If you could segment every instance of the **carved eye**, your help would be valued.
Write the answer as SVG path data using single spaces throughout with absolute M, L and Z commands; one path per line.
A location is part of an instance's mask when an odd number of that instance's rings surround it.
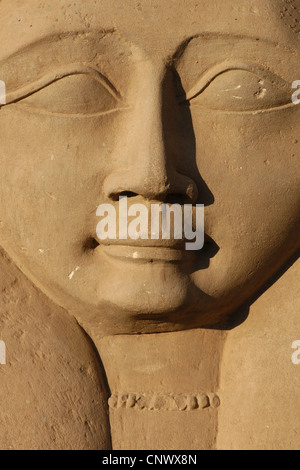
M 271 109 L 275 109 L 291 103 L 291 97 L 290 86 L 280 78 L 274 79 L 262 78 L 254 73 L 246 70 L 228 70 L 217 75 L 206 84 L 199 93 L 193 93 L 189 100 L 192 105 L 215 110 L 237 112 L 257 111 Z
M 101 82 L 101 80 L 96 79 L 88 73 L 80 73 L 62 77 L 39 89 L 27 95 L 28 96 L 18 100 L 19 104 L 38 111 L 45 111 L 51 113 L 70 115 L 86 115 L 103 114 L 115 111 L 125 107 L 115 89 L 106 81 Z

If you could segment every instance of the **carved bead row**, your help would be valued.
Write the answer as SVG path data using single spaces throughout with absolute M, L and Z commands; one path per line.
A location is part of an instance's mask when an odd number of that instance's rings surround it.
M 220 406 L 220 399 L 215 393 L 207 394 L 185 395 L 181 394 L 176 395 L 158 394 L 119 393 L 121 394 L 116 393 L 111 396 L 108 401 L 109 407 L 113 409 L 123 409 L 121 408 L 155 411 L 183 411 L 202 410 L 209 407 L 216 408 Z

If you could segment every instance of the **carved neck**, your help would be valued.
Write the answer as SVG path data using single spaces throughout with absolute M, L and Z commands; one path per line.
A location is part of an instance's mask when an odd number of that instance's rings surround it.
M 206 330 L 191 330 L 182 332 L 147 335 L 106 337 L 99 342 L 98 348 L 106 373 L 111 395 L 109 400 L 112 440 L 114 449 L 139 449 L 184 448 L 211 449 L 215 448 L 218 424 L 219 396 L 219 376 L 225 333 L 220 331 Z
M 99 341 L 98 348 L 106 372 L 109 385 L 112 393 L 126 392 L 149 392 L 153 391 L 176 394 L 181 393 L 212 392 L 217 390 L 219 381 L 219 369 L 225 335 L 222 331 L 198 329 L 173 333 L 166 333 L 147 335 L 123 336 L 115 336 L 107 337 Z

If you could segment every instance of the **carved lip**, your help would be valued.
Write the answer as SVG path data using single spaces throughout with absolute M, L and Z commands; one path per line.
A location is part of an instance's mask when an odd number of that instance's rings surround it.
M 185 261 L 193 256 L 193 252 L 182 249 L 177 249 L 166 247 L 159 246 L 154 247 L 144 246 L 137 246 L 121 245 L 101 245 L 99 249 L 107 255 L 112 257 L 129 261 L 138 262 L 148 262 L 152 263 L 157 262 L 180 262 Z
M 184 239 L 163 239 L 161 238 L 157 239 L 153 239 L 150 237 L 147 239 L 140 239 L 136 240 L 128 238 L 129 239 L 114 239 L 116 240 L 108 239 L 99 241 L 97 237 L 97 242 L 102 246 L 120 246 L 124 247 L 145 248 L 161 248 L 170 249 L 185 250 L 185 246 L 186 240 Z

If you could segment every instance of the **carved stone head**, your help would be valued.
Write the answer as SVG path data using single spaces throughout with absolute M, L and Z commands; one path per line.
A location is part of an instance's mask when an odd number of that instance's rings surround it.
M 75 314 L 82 324 L 114 333 L 158 332 L 215 325 L 249 299 L 283 264 L 300 246 L 300 108 L 292 103 L 292 82 L 300 78 L 299 34 L 299 2 L 234 0 L 208 2 L 189 0 L 167 1 L 102 1 L 44 2 L 3 0 L 0 5 L 0 80 L 6 84 L 6 103 L 0 109 L 0 244 L 24 273 L 53 300 Z M 128 203 L 205 204 L 205 243 L 202 250 L 192 252 L 165 240 L 117 240 L 104 244 L 96 237 L 96 208 L 103 203 L 113 204 L 117 209 L 121 195 L 128 195 Z

